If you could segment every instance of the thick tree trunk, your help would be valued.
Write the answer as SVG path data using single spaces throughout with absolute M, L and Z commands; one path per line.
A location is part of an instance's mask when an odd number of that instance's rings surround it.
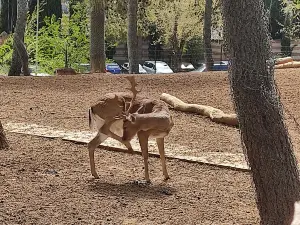
M 91 15 L 90 13 L 91 18 L 90 51 L 90 55 L 91 73 L 95 73 L 97 72 L 104 73 L 105 71 L 105 62 L 106 58 L 105 51 L 105 1 L 103 0 L 90 0 L 91 6 Z
M 27 11 L 28 9 L 27 0 L 18 0 L 17 4 L 18 10 L 18 12 L 16 26 L 14 34 L 14 43 L 12 59 L 11 66 L 8 75 L 11 76 L 19 76 L 21 73 L 22 65 L 27 65 L 27 68 L 25 68 L 25 72 L 28 72 L 28 58 L 29 57 L 20 59 L 25 54 L 20 55 L 19 52 L 23 50 L 17 48 L 21 45 L 17 42 L 23 42 L 24 38 L 26 24 L 27 16 Z M 19 40 L 15 38 L 15 37 L 19 38 Z
M 1 121 L 0 122 L 0 149 L 4 149 L 9 147 L 7 146 L 9 146 L 4 132 Z
M 214 64 L 212 52 L 211 39 L 211 33 L 212 7 L 212 0 L 206 0 L 205 6 L 204 23 L 203 31 L 204 49 L 204 54 L 206 66 L 207 70 L 210 71 L 213 69 L 213 64 Z
M 232 64 L 230 68 L 230 79 L 232 90 L 232 94 L 236 108 L 240 126 L 241 136 L 244 143 L 245 152 L 251 169 L 257 196 L 257 204 L 261 219 L 261 224 L 266 225 L 285 225 L 290 224 L 294 211 L 294 203 L 300 199 L 300 183 L 297 165 L 289 135 L 283 120 L 283 110 L 279 98 L 274 78 L 274 73 L 268 34 L 268 19 L 264 14 L 263 0 L 222 0 L 222 5 L 224 20 L 225 36 L 227 48 Z
M 137 19 L 138 1 L 136 0 L 128 0 L 128 7 L 127 11 L 128 23 L 127 44 L 128 49 L 129 69 L 129 73 L 131 74 L 135 74 L 139 73 L 138 50 L 138 46 L 137 25 Z
M 14 35 L 14 43 L 16 47 L 19 57 L 20 58 L 23 70 L 23 75 L 25 76 L 29 76 L 30 74 L 29 68 L 28 65 L 29 59 L 25 44 L 24 43 L 15 33 Z
M 4 31 L 7 33 L 12 33 L 16 24 L 17 14 L 17 0 L 1 0 L 1 9 L 0 28 L 0 33 Z

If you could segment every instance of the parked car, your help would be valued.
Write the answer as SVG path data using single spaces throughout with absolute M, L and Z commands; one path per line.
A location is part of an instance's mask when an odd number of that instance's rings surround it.
M 184 72 L 195 70 L 195 68 L 191 63 L 183 62 L 182 61 L 181 67 L 181 71 Z
M 123 73 L 128 73 L 129 71 L 129 64 L 130 63 L 126 62 L 122 65 L 121 66 Z M 142 74 L 147 74 L 147 71 L 143 68 L 141 64 L 139 64 L 139 73 Z
M 119 64 L 113 62 L 111 63 L 106 63 L 106 71 L 107 71 L 113 74 L 120 74 L 122 73 L 121 68 L 119 65 Z
M 118 63 L 113 62 L 111 63 L 106 63 L 106 71 L 114 74 L 119 74 L 123 72 L 121 72 L 121 68 Z M 81 63 L 83 64 L 79 64 L 79 72 L 84 73 L 89 73 L 90 71 L 90 64 L 86 63 Z
M 51 76 L 50 74 L 41 72 L 40 71 L 39 66 L 38 68 L 37 75 L 36 72 L 36 67 L 33 65 L 29 65 L 28 70 L 29 68 L 30 76 Z M 23 74 L 23 71 L 22 72 Z
M 228 65 L 229 67 L 228 61 L 222 61 L 218 62 L 214 62 L 213 69 L 211 70 L 216 71 L 227 71 L 228 69 Z M 191 72 L 205 72 L 207 71 L 205 62 L 203 65 L 196 69 Z
M 78 72 L 81 73 L 89 73 L 90 71 L 90 64 L 88 63 L 83 63 L 79 64 Z
M 162 74 L 166 74 L 173 73 L 172 69 L 168 66 L 168 64 L 162 61 L 145 61 L 143 65 L 143 68 L 148 72 L 146 73 L 153 74 L 158 73 Z

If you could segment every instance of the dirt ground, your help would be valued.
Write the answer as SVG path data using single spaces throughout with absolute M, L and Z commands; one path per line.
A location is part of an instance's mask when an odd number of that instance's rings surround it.
M 107 151 L 99 149 L 96 155 L 96 163 L 100 179 L 94 181 L 90 175 L 86 146 L 63 141 L 58 139 L 50 139 L 7 133 L 12 149 L 0 152 L 0 224 L 184 224 L 258 224 L 258 214 L 255 204 L 255 197 L 249 173 L 216 168 L 198 164 L 182 162 L 175 160 L 168 160 L 168 168 L 171 180 L 163 183 L 160 162 L 155 158 L 150 158 L 150 176 L 153 183 L 149 186 L 137 185 L 132 181 L 143 178 L 143 164 L 141 156 Z M 87 108 L 105 93 L 116 91 L 124 91 L 128 84 L 122 76 L 110 75 L 77 75 L 75 76 L 47 77 L 10 77 L 0 76 L 0 118 L 3 124 L 10 122 L 22 122 L 46 125 L 62 129 L 81 130 L 88 130 Z M 213 106 L 229 113 L 233 113 L 233 105 L 231 101 L 229 84 L 226 71 L 216 73 L 193 73 L 166 75 L 137 75 L 140 85 L 148 96 L 158 98 L 162 92 L 171 94 L 189 103 L 195 103 Z M 195 149 L 195 155 L 200 152 L 221 152 L 238 153 L 242 152 L 237 128 L 212 123 L 209 119 L 196 115 L 171 111 L 176 124 L 167 139 L 167 143 L 175 143 Z M 286 120 L 297 155 L 299 152 L 299 129 L 295 121 L 300 121 L 300 81 L 299 70 L 276 71 L 276 78 L 284 105 L 287 110 Z

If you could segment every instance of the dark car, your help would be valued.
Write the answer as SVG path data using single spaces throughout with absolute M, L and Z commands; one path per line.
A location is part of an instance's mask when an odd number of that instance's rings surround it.
M 114 74 L 119 74 L 123 73 L 121 72 L 121 68 L 117 63 L 113 63 L 114 62 L 110 63 L 106 63 L 106 71 Z
M 116 63 L 112 62 L 110 63 L 106 63 L 106 71 L 114 74 L 118 74 L 122 73 L 121 70 L 120 66 Z M 88 73 L 90 70 L 90 64 L 86 63 L 84 64 L 79 64 L 79 71 L 82 73 Z

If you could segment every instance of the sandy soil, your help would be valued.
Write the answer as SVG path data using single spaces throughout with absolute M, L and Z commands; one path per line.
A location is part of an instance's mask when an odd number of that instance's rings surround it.
M 168 169 L 172 179 L 164 184 L 159 160 L 155 158 L 150 159 L 151 178 L 153 182 L 150 186 L 135 185 L 134 180 L 143 177 L 143 164 L 141 156 L 98 150 L 96 156 L 96 161 L 100 178 L 97 182 L 90 177 L 86 146 L 62 141 L 57 139 L 47 139 L 9 133 L 8 137 L 12 147 L 9 151 L 0 151 L 0 224 L 184 224 L 258 224 L 258 215 L 255 205 L 255 200 L 250 177 L 248 173 L 215 168 L 197 164 L 193 164 L 172 160 L 168 160 Z M 75 76 L 49 77 L 0 77 L 0 116 L 2 123 L 13 122 L 35 123 L 65 129 L 88 130 L 87 108 L 104 93 L 124 90 L 128 83 L 122 76 L 110 75 L 77 75 Z M 147 95 L 157 98 L 164 92 L 171 94 L 187 102 L 213 106 L 229 113 L 233 112 L 233 105 L 231 101 L 229 84 L 226 72 L 214 73 L 163 75 L 139 75 L 137 79 Z M 177 143 L 195 149 L 195 156 L 199 152 L 241 152 L 238 129 L 213 123 L 208 119 L 200 116 L 172 111 L 175 121 L 175 126 L 167 139 L 168 143 Z M 276 78 L 284 105 L 287 110 L 286 120 L 297 155 L 299 148 L 299 129 L 295 121 L 300 121 L 300 79 L 298 70 L 277 71 Z
M 156 224 L 257 224 L 257 211 L 255 206 L 253 190 L 247 173 L 218 169 L 197 164 L 189 164 L 174 160 L 168 160 L 168 168 L 171 178 L 168 182 L 163 182 L 163 177 L 159 160 L 152 157 L 149 162 L 152 184 L 148 186 L 137 185 L 132 181 L 143 178 L 143 164 L 141 156 L 105 151 L 98 151 L 96 158 L 100 180 L 93 180 L 90 175 L 86 146 L 57 140 L 45 139 L 28 136 L 9 134 L 12 149 L 8 151 L 0 151 L 0 188 L 0 224 Z

